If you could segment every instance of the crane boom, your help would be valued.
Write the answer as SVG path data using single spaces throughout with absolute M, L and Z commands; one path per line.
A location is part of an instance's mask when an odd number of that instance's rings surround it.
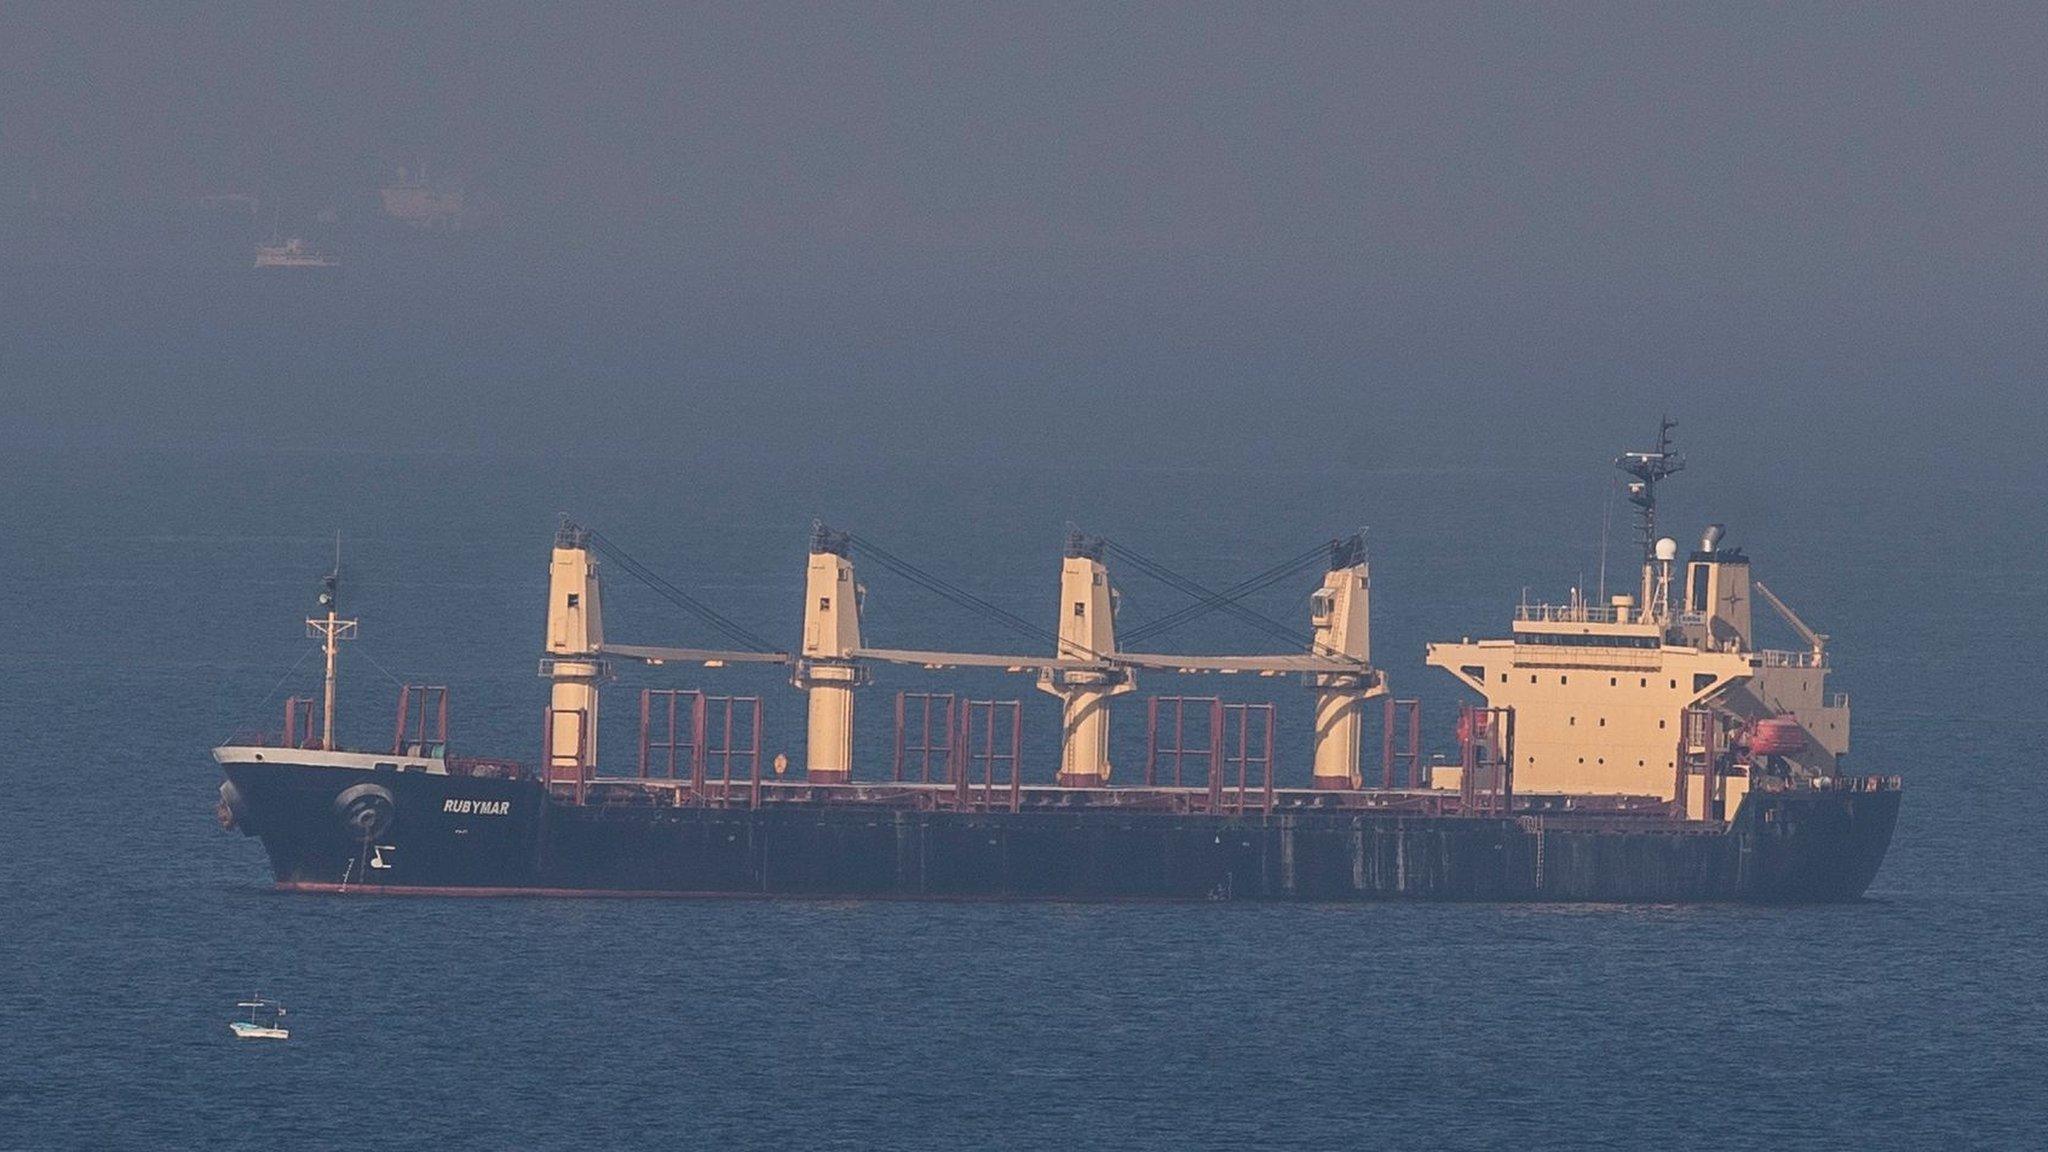
M 782 652 L 733 651 L 604 643 L 596 649 L 604 654 L 655 664 L 670 662 L 718 664 L 735 663 L 755 663 L 786 664 L 791 662 L 790 654 Z
M 891 649 L 862 647 L 849 653 L 852 659 L 938 668 L 955 667 L 984 667 L 1018 671 L 1055 670 L 1078 671 L 1102 671 L 1115 668 L 1144 669 L 1188 673 L 1335 673 L 1372 674 L 1368 664 L 1352 658 L 1304 654 L 1271 654 L 1208 656 L 1114 652 L 1095 659 Z
M 1132 653 L 1115 653 L 1099 660 L 1037 656 L 893 649 L 861 647 L 846 654 L 855 660 L 939 668 L 950 667 L 988 667 L 1015 671 L 1060 670 L 1104 670 L 1115 667 L 1140 668 L 1179 672 L 1258 673 L 1370 673 L 1369 665 L 1355 659 L 1311 654 L 1271 654 L 1215 656 Z M 793 658 L 788 654 L 606 643 L 597 648 L 603 654 L 651 664 L 678 663 L 734 664 L 739 663 L 788 664 Z
M 1273 675 L 1289 673 L 1377 675 L 1365 661 L 1349 657 L 1312 654 L 1195 655 L 1151 654 L 1119 652 L 1110 658 L 1116 663 L 1132 667 L 1184 673 L 1251 673 Z
M 1753 580 L 1752 585 L 1781 618 L 1809 645 L 1817 662 L 1823 657 L 1828 636 L 1812 629 L 1779 597 L 1760 580 Z
M 1045 669 L 1099 669 L 1107 666 L 1099 661 L 1044 656 L 971 653 L 862 647 L 849 653 L 852 659 L 935 668 L 962 667 L 996 668 L 1014 671 L 1035 671 Z

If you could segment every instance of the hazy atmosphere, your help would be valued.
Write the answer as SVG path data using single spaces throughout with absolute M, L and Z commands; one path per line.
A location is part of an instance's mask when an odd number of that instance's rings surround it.
M 0 363 L 8 439 L 653 454 L 688 464 L 708 453 L 955 459 L 1415 463 L 1456 447 L 1495 463 L 1607 449 L 1667 406 L 1698 421 L 1745 419 L 1740 463 L 1787 456 L 1828 468 L 1950 467 L 1977 453 L 2030 470 L 2042 414 L 2048 17 L 2031 5 L 1878 10 L 1868 6 L 1257 6 L 530 8 L 479 6 L 8 5 L 0 9 Z M 276 235 L 327 245 L 341 265 L 317 284 L 248 276 L 249 245 Z M 378 199 L 405 168 L 461 209 L 411 228 Z
M 0 1148 L 1132 1148 L 2034 1148 L 2048 1103 L 2048 839 L 2041 832 L 2048 540 L 2048 5 L 884 5 L 0 4 Z M 1221 802 L 1219 753 L 1170 786 L 1159 714 L 1186 695 L 1215 717 L 1272 716 L 1271 787 Z M 983 697 L 984 793 L 894 775 L 915 730 L 907 692 Z M 1615 454 L 1650 447 L 1667 412 L 1689 464 L 1658 490 L 1676 581 L 1630 607 L 1644 559 Z M 736 708 L 720 746 L 734 789 L 659 773 L 661 756 L 711 758 L 713 718 L 658 746 L 649 692 Z M 440 738 L 394 734 L 403 685 L 446 686 Z M 1379 687 L 1416 706 L 1411 776 L 1394 777 Z M 289 1003 L 289 1038 L 229 1033 L 253 993 Z M 1506 732 L 1503 761 L 1550 784 L 1484 794 L 1478 757 Z M 993 701 L 1016 702 L 1015 786 L 1000 803 Z M 863 635 L 836 655 L 802 651 L 851 600 Z M 1105 627 L 1101 662 L 1079 667 L 1053 629 Z M 1104 569 L 1061 552 L 1069 525 L 1106 536 Z M 1245 580 L 1228 616 L 1191 598 Z M 341 538 L 338 608 L 315 601 Z M 1070 736 L 1093 700 L 1107 735 Z M 572 638 L 601 601 L 605 637 Z

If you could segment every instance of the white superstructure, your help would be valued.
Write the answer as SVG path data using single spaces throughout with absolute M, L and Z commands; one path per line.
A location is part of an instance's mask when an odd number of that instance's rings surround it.
M 1430 644 L 1425 658 L 1512 716 L 1513 738 L 1511 775 L 1514 792 L 1571 795 L 1633 795 L 1680 801 L 1696 819 L 1732 814 L 1753 773 L 1771 770 L 1791 776 L 1831 776 L 1849 744 L 1848 699 L 1826 692 L 1826 641 L 1750 575 L 1750 559 L 1739 549 L 1722 546 L 1723 527 L 1712 525 L 1682 565 L 1676 540 L 1654 536 L 1655 482 L 1683 466 L 1669 449 L 1668 426 L 1656 452 L 1626 454 L 1618 463 L 1639 480 L 1630 487 L 1647 535 L 1639 596 L 1624 594 L 1596 604 L 1575 590 L 1564 604 L 1520 604 L 1508 638 Z M 1760 593 L 1810 645 L 1800 652 L 1759 648 L 1754 641 L 1751 592 Z M 1454 770 L 1439 777 L 1440 786 L 1460 783 Z

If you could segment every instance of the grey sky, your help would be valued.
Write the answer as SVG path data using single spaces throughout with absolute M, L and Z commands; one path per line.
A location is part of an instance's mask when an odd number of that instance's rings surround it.
M 368 442 L 395 425 L 460 443 L 653 442 L 648 413 L 709 436 L 812 445 L 837 426 L 884 444 L 918 445 L 934 427 L 962 450 L 1271 454 L 1314 427 L 1329 451 L 1379 458 L 1461 436 L 1513 453 L 1527 434 L 1609 440 L 1668 406 L 1703 422 L 1746 408 L 1771 444 L 1790 447 L 1837 419 L 1844 457 L 1886 444 L 1924 463 L 1978 444 L 2020 446 L 2042 430 L 2048 16 L 2037 6 L 835 6 L 690 9 L 8 4 L 0 8 L 0 254 L 8 258 L 0 387 L 25 390 L 25 425 L 49 434 L 133 421 L 138 434 L 199 434 L 222 409 L 274 433 L 311 397 L 349 399 L 345 435 Z M 202 192 L 260 194 L 264 229 L 315 230 L 328 208 L 348 281 L 298 308 L 247 300 L 237 237 L 233 277 L 191 271 L 197 241 L 163 242 Z M 375 187 L 422 161 L 495 215 L 458 243 L 378 229 Z M 532 411 L 551 380 L 588 394 L 591 410 L 562 422 Z

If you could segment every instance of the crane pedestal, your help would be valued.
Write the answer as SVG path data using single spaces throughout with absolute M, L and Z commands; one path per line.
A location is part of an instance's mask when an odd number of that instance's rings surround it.
M 1317 694 L 1314 710 L 1312 787 L 1319 790 L 1356 790 L 1362 786 L 1360 763 L 1365 692 L 1357 687 L 1325 687 Z
M 1110 696 L 1131 690 L 1131 685 L 1105 676 L 1069 673 L 1066 681 L 1049 689 L 1064 699 L 1064 707 L 1061 767 L 1055 778 L 1058 786 L 1087 788 L 1107 786 L 1111 771 L 1108 752 Z
M 802 667 L 796 679 L 797 686 L 807 691 L 808 709 L 806 779 L 811 783 L 836 784 L 849 782 L 851 773 L 853 725 L 853 690 L 860 681 L 860 669 L 851 664 L 812 662 Z

